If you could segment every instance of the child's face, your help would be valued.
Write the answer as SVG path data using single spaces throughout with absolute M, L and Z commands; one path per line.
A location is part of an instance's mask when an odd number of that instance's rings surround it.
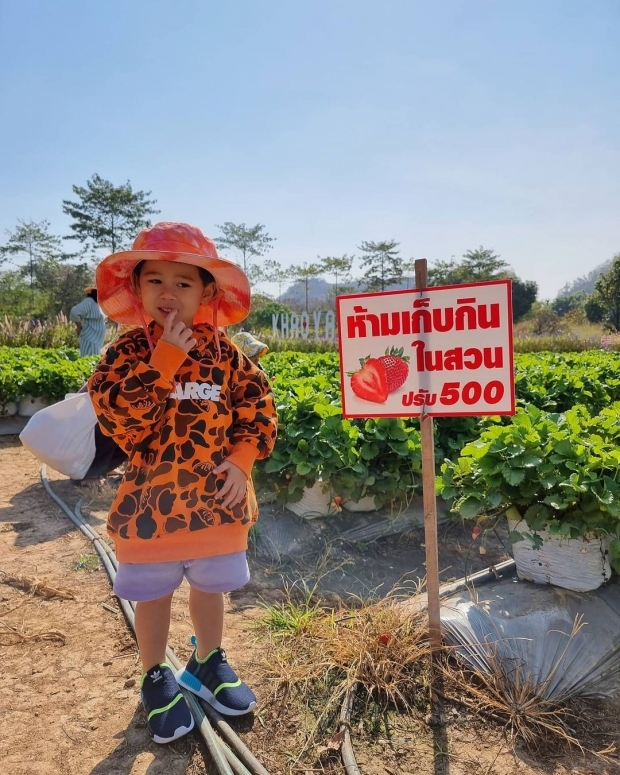
M 210 301 L 216 293 L 215 282 L 204 285 L 196 266 L 177 262 L 147 260 L 142 267 L 137 290 L 145 311 L 162 327 L 166 318 L 173 309 L 177 310 L 176 321 L 181 320 L 186 326 L 191 327 L 195 316 L 200 306 Z

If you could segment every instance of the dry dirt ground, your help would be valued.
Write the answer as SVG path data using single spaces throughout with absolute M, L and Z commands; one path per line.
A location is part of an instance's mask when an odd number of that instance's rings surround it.
M 171 746 L 156 746 L 148 737 L 138 691 L 140 672 L 136 647 L 102 568 L 87 556 L 95 554 L 93 548 L 43 490 L 38 462 L 21 447 L 16 436 L 0 436 L 0 651 L 2 655 L 0 682 L 0 775 L 210 775 L 214 770 L 196 733 Z M 500 730 L 457 708 L 447 708 L 447 724 L 429 728 L 421 718 L 392 719 L 390 729 L 370 731 L 362 725 L 352 728 L 357 758 L 363 775 L 543 775 L 610 775 L 620 770 L 591 756 L 545 753 L 535 757 L 522 751 L 512 753 Z M 276 685 L 267 680 L 264 658 L 270 648 L 255 627 L 264 610 L 256 605 L 259 595 L 277 600 L 282 584 L 277 567 L 263 564 L 255 568 L 254 582 L 227 601 L 225 645 L 233 664 L 256 691 L 261 709 L 253 717 L 237 720 L 233 726 L 273 775 L 288 773 L 345 772 L 336 758 L 294 764 L 305 735 L 303 705 L 291 698 L 283 702 Z M 601 749 L 618 739 L 617 707 L 593 702 L 588 707 L 588 744 Z M 103 534 L 105 493 L 84 491 L 50 471 L 50 479 L 57 493 L 71 506 L 82 496 L 90 523 Z M 181 660 L 189 657 L 191 628 L 187 613 L 187 587 L 182 587 L 175 598 L 170 642 Z M 13 579 L 24 575 L 63 592 L 63 596 L 50 598 L 17 588 Z M 403 541 L 377 543 L 377 553 L 386 555 Z M 451 562 L 460 555 L 451 544 Z

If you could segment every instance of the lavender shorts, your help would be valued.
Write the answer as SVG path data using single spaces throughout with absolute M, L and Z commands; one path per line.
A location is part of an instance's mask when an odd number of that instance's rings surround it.
M 119 563 L 118 569 L 113 588 L 114 592 L 119 598 L 136 601 L 151 601 L 168 595 L 180 586 L 185 576 L 191 587 L 205 593 L 217 593 L 230 592 L 243 586 L 249 581 L 250 575 L 245 551 L 186 561 L 154 563 Z

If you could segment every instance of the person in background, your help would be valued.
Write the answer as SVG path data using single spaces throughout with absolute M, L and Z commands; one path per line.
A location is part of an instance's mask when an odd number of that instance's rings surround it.
M 97 289 L 88 286 L 85 290 L 86 297 L 71 309 L 69 317 L 76 325 L 78 335 L 80 352 L 80 356 L 99 355 L 104 343 L 106 330 L 105 323 L 105 318 L 97 302 Z
M 261 342 L 248 332 L 243 331 L 232 336 L 231 341 L 257 366 L 262 369 L 259 359 L 268 353 L 269 347 L 265 344 Z

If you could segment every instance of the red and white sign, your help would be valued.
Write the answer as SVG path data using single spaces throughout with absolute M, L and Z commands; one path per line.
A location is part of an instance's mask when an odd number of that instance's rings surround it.
M 343 417 L 398 417 L 423 415 L 446 416 L 510 415 L 515 411 L 512 330 L 511 280 L 488 282 L 390 292 L 337 296 Z

